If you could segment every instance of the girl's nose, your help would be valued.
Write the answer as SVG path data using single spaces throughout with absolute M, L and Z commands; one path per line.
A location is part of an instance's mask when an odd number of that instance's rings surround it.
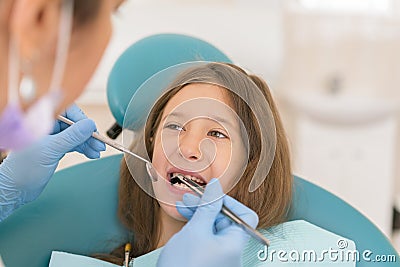
M 186 132 L 181 132 L 179 139 L 179 152 L 184 158 L 188 160 L 195 161 L 200 159 L 202 154 L 200 149 L 200 145 L 202 140 L 202 136 L 200 134 L 193 131 L 184 131 Z

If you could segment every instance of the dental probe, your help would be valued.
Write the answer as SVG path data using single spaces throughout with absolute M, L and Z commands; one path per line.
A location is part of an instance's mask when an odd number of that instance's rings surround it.
M 140 160 L 141 160 L 146 163 L 146 166 L 147 170 L 153 181 L 157 181 L 158 174 L 156 172 L 151 162 L 136 154 L 119 144 L 113 141 L 108 138 L 103 136 L 96 132 L 92 133 L 92 137 L 120 151 L 128 154 L 135 157 Z M 71 126 L 75 123 L 71 120 L 61 115 L 57 115 L 57 119 Z
M 239 217 L 232 211 L 224 205 L 223 204 L 221 211 L 222 215 L 223 214 L 238 225 L 239 226 L 251 236 L 256 239 L 263 244 L 267 246 L 271 245 L 270 244 L 269 240 L 260 233 L 260 232 L 253 228 Z M 173 184 L 178 183 L 180 182 L 184 184 L 201 197 L 204 193 L 204 189 L 196 183 L 190 179 L 187 178 L 181 175 L 177 175 L 177 176 L 172 177 L 171 182 Z

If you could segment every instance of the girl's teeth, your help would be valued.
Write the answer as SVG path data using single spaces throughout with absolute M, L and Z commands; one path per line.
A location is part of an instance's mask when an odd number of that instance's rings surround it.
M 177 176 L 183 177 L 181 176 L 183 176 L 196 182 L 202 184 L 203 182 L 202 180 L 196 177 L 188 175 L 184 175 L 179 173 L 174 173 L 173 172 L 172 177 Z M 185 188 L 187 188 L 186 185 Z
M 173 183 L 173 186 L 178 187 L 180 189 L 185 190 L 189 190 L 189 188 L 184 184 L 175 183 L 174 185 Z

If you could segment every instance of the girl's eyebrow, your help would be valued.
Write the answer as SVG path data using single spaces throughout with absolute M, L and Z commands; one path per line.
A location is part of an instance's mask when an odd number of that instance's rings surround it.
M 178 118 L 183 116 L 184 115 L 180 112 L 173 112 L 169 114 L 167 114 L 163 117 L 161 121 L 166 121 L 164 120 L 168 117 L 178 117 Z
M 208 116 L 203 116 L 209 118 L 217 122 L 217 123 L 221 123 L 221 124 L 230 126 L 230 127 L 234 128 L 234 126 L 232 122 L 224 118 L 217 115 Z M 169 118 L 172 117 L 179 118 L 184 117 L 184 113 L 180 112 L 172 112 L 172 113 L 165 115 L 162 119 L 162 121 L 166 121 L 165 120 L 168 116 Z

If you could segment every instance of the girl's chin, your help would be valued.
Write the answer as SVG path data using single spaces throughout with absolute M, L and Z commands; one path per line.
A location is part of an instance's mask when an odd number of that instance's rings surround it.
M 168 216 L 178 221 L 185 222 L 189 221 L 183 216 L 179 213 L 176 207 L 176 206 L 169 205 L 164 203 L 160 203 L 160 205 L 161 207 Z

